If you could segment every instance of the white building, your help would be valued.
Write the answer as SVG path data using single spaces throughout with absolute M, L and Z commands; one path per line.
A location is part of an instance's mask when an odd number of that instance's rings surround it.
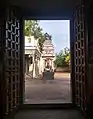
M 39 50 L 39 47 L 38 40 L 33 37 L 35 36 L 27 37 L 29 36 L 25 36 L 25 73 L 29 75 L 34 78 L 37 78 L 41 72 L 40 67 L 41 53 Z
M 50 37 L 48 34 L 45 34 L 45 38 L 46 38 L 43 44 L 43 49 L 42 53 L 40 52 L 39 47 L 38 40 L 33 37 L 35 36 L 27 37 L 29 36 L 25 36 L 25 72 L 28 76 L 29 75 L 34 78 L 38 78 L 43 73 L 45 68 L 50 67 L 48 68 L 54 70 L 54 61 L 55 59 L 54 46 Z

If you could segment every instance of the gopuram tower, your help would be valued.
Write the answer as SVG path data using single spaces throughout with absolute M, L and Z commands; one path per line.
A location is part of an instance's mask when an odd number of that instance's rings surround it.
M 43 44 L 43 47 L 42 56 L 44 69 L 48 68 L 49 69 L 54 71 L 54 65 L 55 55 L 54 50 L 54 46 L 52 42 L 51 36 L 49 35 L 47 34 L 49 33 L 45 33 L 45 40 Z

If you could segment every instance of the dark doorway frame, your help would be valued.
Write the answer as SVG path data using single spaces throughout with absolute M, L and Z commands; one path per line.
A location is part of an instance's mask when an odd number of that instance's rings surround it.
M 72 89 L 72 105 L 75 105 L 75 95 L 74 91 L 75 93 L 74 88 L 75 90 L 74 86 L 75 82 L 74 81 L 74 17 L 73 13 L 74 9 L 70 11 L 68 10 L 65 14 L 64 10 L 60 9 L 58 10 L 54 8 L 53 8 L 51 13 L 51 9 L 49 12 L 49 10 L 45 11 L 42 13 L 42 8 L 41 6 L 41 11 L 39 10 L 38 12 L 38 9 L 34 10 L 33 9 L 30 11 L 29 12 L 25 10 L 20 12 L 20 40 L 21 38 L 20 42 L 21 46 L 20 44 L 20 60 L 21 58 L 20 63 L 21 63 L 20 66 L 20 82 L 21 80 L 20 89 L 20 97 L 21 95 L 20 105 L 24 106 L 23 104 L 24 100 L 23 102 L 24 96 L 24 19 L 32 19 L 33 17 L 33 21 L 35 19 L 46 19 L 50 20 L 48 19 L 54 20 L 52 19 L 59 20 L 66 20 L 66 19 L 68 20 L 69 19 L 71 23 L 70 24 L 71 28 L 70 26 L 70 40 L 71 50 L 71 54 L 72 60 L 71 58 L 72 65 L 71 69 L 72 69 L 71 75 L 72 83 L 71 81 Z M 5 13 L 6 13 L 6 7 L 4 4 L 4 8 L 0 11 L 2 14 L 4 19 L 5 21 L 5 14 L 2 13 Z M 2 41 L 3 40 L 6 38 L 2 37 Z M 3 106 L 3 104 L 1 108 L 2 110 Z M 58 104 L 58 108 L 60 107 Z M 1 99 L 0 101 L 3 102 Z M 4 86 L 4 81 L 3 84 Z M 1 79 L 0 81 L 1 83 Z M 20 9 L 21 11 L 21 8 Z M 28 17 L 29 16 L 31 17 Z M 5 29 L 4 30 L 5 32 Z M 53 105 L 52 106 L 53 108 Z M 33 109 L 33 106 L 32 107 Z
M 22 21 L 23 21 L 23 25 L 24 23 L 24 21 L 27 20 L 38 20 L 36 19 L 41 20 L 69 20 L 70 22 L 70 52 L 71 60 L 70 58 L 71 64 L 71 73 L 70 71 L 71 77 L 71 81 L 70 79 L 71 85 L 70 84 L 71 90 L 71 96 L 72 102 L 67 104 L 63 103 L 61 105 L 63 108 L 65 104 L 66 107 L 70 107 L 68 106 L 73 107 L 75 106 L 75 95 L 74 88 L 75 90 L 74 85 L 75 84 L 74 77 L 74 72 L 73 74 L 74 70 L 74 23 L 73 14 L 69 14 L 71 15 L 67 17 L 67 14 L 65 17 L 63 16 L 64 17 L 60 16 L 62 17 L 58 16 L 58 17 L 50 15 L 53 17 L 47 16 L 43 16 L 43 17 L 39 15 L 39 16 L 36 14 L 37 15 L 33 14 L 35 15 L 31 14 L 33 15 L 29 18 L 28 17 L 24 17 Z M 23 73 L 23 78 L 21 79 L 24 79 L 24 80 L 22 80 L 21 91 L 22 100 L 21 101 L 22 107 L 26 107 L 24 106 L 30 107 L 28 106 L 32 107 L 32 104 L 24 104 L 24 97 L 25 85 L 24 81 L 26 80 L 24 78 L 24 70 L 21 72 L 23 72 L 22 75 Z M 22 45 L 21 43 L 22 47 L 21 45 L 22 50 L 21 48 L 22 53 L 21 54 L 23 53 L 22 58 L 23 56 L 23 62 L 25 61 L 24 58 L 25 60 L 24 55 L 24 46 L 23 48 L 24 44 L 24 40 L 22 40 Z M 22 35 L 22 39 L 24 39 L 24 36 L 23 38 L 24 32 L 21 33 L 23 33 Z M 24 30 L 24 28 L 23 26 L 22 30 L 23 32 Z M 24 69 L 24 62 L 23 64 L 22 62 L 23 67 Z M 59 104 L 54 104 L 54 105 L 58 105 L 59 108 Z M 45 106 L 46 105 L 48 104 L 44 104 L 44 108 Z M 54 107 L 53 104 L 51 105 Z
M 72 56 L 74 54 L 74 52 L 72 53 L 72 51 L 71 50 L 73 50 L 72 42 L 71 39 L 72 39 L 72 35 L 73 35 L 73 26 L 72 26 L 72 21 L 68 19 L 64 19 L 69 21 L 69 39 L 70 39 L 70 44 L 69 45 L 70 45 L 70 56 L 71 56 L 70 62 L 71 61 L 71 71 L 70 71 L 70 95 L 71 95 L 71 102 L 68 102 L 67 104 L 73 104 L 74 100 L 73 98 L 74 97 L 73 86 L 72 85 L 73 85 L 73 80 L 72 77 L 73 77 L 73 70 L 74 70 L 74 67 L 72 66 L 73 61 L 72 60 L 74 60 Z M 24 95 L 25 95 L 25 84 L 24 84 Z M 24 105 L 32 105 L 32 104 L 26 104 L 23 102 Z M 40 19 L 40 20 L 46 20 L 46 19 Z M 56 20 L 61 20 L 61 19 L 56 19 Z M 58 103 L 53 103 L 53 104 L 58 104 Z M 29 19 L 29 20 L 33 20 L 33 19 Z M 55 20 L 55 19 L 51 19 L 51 20 Z M 60 103 L 60 104 L 64 104 L 64 103 Z M 25 20 L 28 20 L 28 19 L 25 19 L 24 22 Z M 25 82 L 25 79 L 24 79 L 24 82 Z M 48 18 L 47 20 L 49 20 Z M 35 19 L 34 20 L 35 20 Z M 37 19 L 36 19 L 37 20 Z M 62 19 L 63 20 L 63 19 Z M 24 39 L 25 40 L 25 39 Z M 41 103 L 42 104 L 42 103 Z M 46 104 L 46 103 L 45 104 Z M 65 104 L 66 104 L 66 103 Z

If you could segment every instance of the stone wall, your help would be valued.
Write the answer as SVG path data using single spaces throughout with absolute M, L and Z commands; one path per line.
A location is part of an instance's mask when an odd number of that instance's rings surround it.
M 70 72 L 70 67 L 58 67 L 57 69 L 56 67 L 56 72 Z

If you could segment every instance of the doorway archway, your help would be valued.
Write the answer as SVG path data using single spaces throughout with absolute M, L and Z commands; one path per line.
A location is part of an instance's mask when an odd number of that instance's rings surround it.
M 23 19 L 22 10 L 20 13 L 22 16 L 20 17 L 19 13 L 20 9 L 18 12 L 16 6 L 14 11 L 12 6 L 11 8 L 0 10 L 1 14 L 2 14 L 4 10 L 5 14 L 1 16 L 0 20 L 1 28 L 1 33 L 2 33 L 0 37 L 1 39 L 0 45 L 2 57 L 0 62 L 1 64 L 1 68 L 2 68 L 0 72 L 1 74 L 0 84 L 3 84 L 0 86 L 1 88 L 1 98 L 0 100 L 2 104 L 1 108 L 3 109 L 2 114 L 4 115 L 2 116 L 7 115 L 13 111 L 23 103 L 24 91 L 24 50 L 23 23 Z M 75 18 L 73 14 L 68 15 L 70 20 L 71 20 L 71 54 L 72 60 L 71 58 L 72 68 L 71 66 L 72 70 L 71 75 L 72 79 L 71 84 L 72 82 L 72 94 L 73 104 L 80 108 L 83 112 L 91 112 L 90 104 L 92 103 L 91 98 L 93 96 L 92 93 L 90 93 L 89 98 L 88 97 L 89 90 L 91 92 L 89 89 L 89 84 L 87 76 L 88 76 L 88 72 L 87 71 L 88 67 L 87 47 L 88 47 L 87 42 L 87 35 L 86 37 L 87 32 L 86 19 L 84 18 L 88 18 L 85 15 L 85 6 L 79 5 L 80 6 L 76 8 L 76 14 Z M 50 17 L 50 19 L 62 19 L 62 16 L 61 18 L 60 15 L 57 17 Z M 39 20 L 38 15 L 32 14 L 32 18 L 34 19 L 36 15 Z M 76 23 L 75 29 L 74 28 L 74 19 Z M 86 86 L 88 87 L 88 91 L 86 90 Z M 76 36 L 75 38 L 73 33 L 76 33 L 75 36 Z M 28 17 L 29 15 L 31 13 L 28 13 Z M 81 55 L 83 55 L 82 59 L 81 56 Z M 26 18 L 26 14 L 27 14 L 26 12 L 25 16 Z M 49 18 L 49 16 L 46 17 Z M 75 30 L 77 31 L 75 32 L 74 30 Z M 6 99 L 6 101 L 3 100 Z M 82 18 L 83 16 L 83 20 Z M 84 61 L 84 65 L 83 63 Z

